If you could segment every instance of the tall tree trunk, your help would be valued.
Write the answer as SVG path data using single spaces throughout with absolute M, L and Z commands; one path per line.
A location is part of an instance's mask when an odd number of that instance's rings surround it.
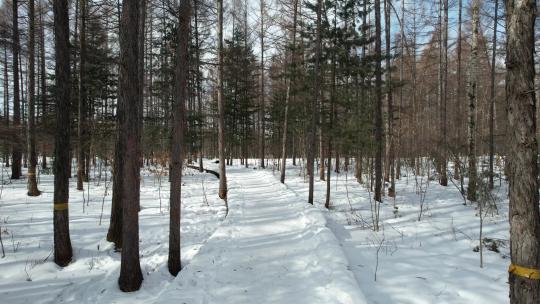
M 395 162 L 396 170 L 395 175 L 395 179 L 400 179 L 401 175 L 401 157 L 403 152 L 401 151 L 403 147 L 402 144 L 402 130 L 403 122 L 402 118 L 403 104 L 403 87 L 401 84 L 399 87 L 399 103 L 398 114 L 397 121 L 398 119 L 397 138 L 397 148 L 395 148 L 394 153 L 396 161 Z M 403 83 L 404 73 L 405 44 L 405 30 L 404 32 L 405 22 L 404 20 L 405 16 L 405 6 L 402 0 L 400 7 L 400 47 L 400 58 L 399 79 L 399 83 Z M 394 188 L 395 191 L 395 185 Z
M 41 123 L 43 126 L 45 122 L 44 120 L 46 116 L 47 112 L 47 97 L 46 76 L 47 78 L 46 70 L 45 47 L 45 26 L 43 16 L 46 12 L 45 11 L 45 6 L 41 0 L 39 1 L 40 13 L 40 63 L 41 87 L 40 85 L 41 93 L 41 106 L 42 110 L 41 113 Z M 42 148 L 42 168 L 45 169 L 47 168 L 46 141 L 43 141 Z
M 280 179 L 281 183 L 285 183 L 286 167 L 286 159 L 287 155 L 286 152 L 287 140 L 289 113 L 289 106 L 291 97 L 294 93 L 290 92 L 293 90 L 295 84 L 296 60 L 296 28 L 297 18 L 298 4 L 298 0 L 294 0 L 293 5 L 293 19 L 291 37 L 292 44 L 291 45 L 290 56 L 289 61 L 290 65 L 289 70 L 289 76 L 286 95 L 284 114 L 283 132 L 282 143 L 282 153 L 281 157 L 282 159 L 281 166 Z
M 469 110 L 468 135 L 469 163 L 468 173 L 469 177 L 468 182 L 467 199 L 471 201 L 476 201 L 477 172 L 476 165 L 476 147 L 475 136 L 476 122 L 475 118 L 476 114 L 477 84 L 478 47 L 479 31 L 479 20 L 480 0 L 473 0 L 472 11 L 472 33 L 471 56 L 469 64 L 469 81 L 468 88 Z
M 9 123 L 10 119 L 9 114 L 9 85 L 8 68 L 7 45 L 4 45 L 4 77 L 3 81 L 4 87 L 4 105 L 5 125 L 6 129 L 9 129 Z M 4 158 L 5 166 L 9 168 L 9 149 L 10 145 L 6 143 L 4 154 Z
M 336 88 L 336 65 L 337 31 L 337 5 L 334 5 L 334 11 L 333 28 L 332 30 L 333 34 L 331 54 L 331 83 L 330 102 L 329 125 L 329 133 L 327 145 L 328 150 L 327 153 L 327 166 L 326 193 L 325 208 L 330 208 L 331 188 L 331 163 L 333 144 L 332 138 L 333 134 L 332 134 L 334 119 L 336 112 L 335 108 Z M 336 172 L 339 173 L 339 157 L 336 148 Z M 320 161 L 323 161 L 322 157 Z
M 218 141 L 219 167 L 219 174 L 220 178 L 219 187 L 219 197 L 226 201 L 227 199 L 227 187 L 225 163 L 225 134 L 224 132 L 225 124 L 224 120 L 225 116 L 225 102 L 223 98 L 223 21 L 223 0 L 217 0 L 217 4 L 218 18 L 217 23 L 218 63 L 218 79 L 217 83 L 218 87 Z M 226 203 L 227 210 L 228 212 L 228 206 Z
M 119 130 L 123 135 L 126 141 L 126 147 L 124 156 L 125 160 L 122 173 L 123 195 L 122 250 L 120 276 L 118 281 L 120 289 L 125 292 L 135 291 L 139 289 L 143 279 L 139 258 L 139 226 L 138 219 L 140 192 L 140 174 L 139 155 L 140 147 L 139 124 L 143 122 L 139 108 L 140 104 L 139 76 L 138 71 L 139 67 L 139 44 L 140 0 L 123 0 L 120 30 L 120 59 L 119 88 L 121 103 L 123 108 L 124 118 Z
M 77 126 L 79 143 L 77 149 L 77 190 L 83 190 L 83 184 L 86 173 L 86 136 L 87 128 L 86 123 L 87 109 L 86 78 L 87 71 L 86 70 L 86 47 L 86 31 L 87 9 L 87 0 L 79 0 L 80 8 L 80 32 L 79 36 L 80 42 L 79 74 L 78 103 L 78 124 Z
M 196 65 L 195 78 L 196 76 L 196 92 L 199 121 L 198 127 L 199 139 L 199 147 L 198 151 L 199 157 L 199 171 L 203 173 L 203 145 L 204 143 L 203 126 L 202 96 L 201 72 L 200 69 L 201 64 L 200 57 L 199 32 L 198 20 L 199 16 L 198 7 L 198 0 L 194 0 L 194 29 Z
M 70 168 L 69 164 L 71 160 L 69 151 L 70 141 L 71 85 L 70 59 L 69 44 L 69 25 L 68 4 L 68 0 L 54 0 L 53 4 L 54 14 L 55 56 L 56 104 L 56 118 L 54 176 L 54 206 L 53 216 L 54 238 L 54 262 L 60 266 L 66 266 L 72 260 L 72 250 L 69 231 L 69 215 L 68 211 L 69 193 L 69 172 Z
M 308 143 L 306 147 L 307 151 L 307 164 L 306 164 L 309 176 L 308 203 L 313 204 L 314 196 L 314 163 L 316 143 L 317 126 L 319 106 L 320 86 L 321 82 L 320 71 L 320 64 L 322 47 L 321 36 L 321 20 L 322 0 L 317 0 L 316 13 L 317 14 L 316 29 L 315 64 L 314 69 L 314 84 L 313 88 L 314 94 L 311 104 L 311 120 L 309 128 Z M 321 166 L 323 161 L 321 154 Z
M 138 41 L 139 54 L 138 55 L 138 63 L 139 69 L 138 73 L 139 93 L 139 116 L 142 121 L 138 124 L 138 128 L 139 141 L 142 142 L 143 131 L 144 117 L 144 86 L 145 88 L 144 65 L 145 58 L 144 56 L 146 15 L 148 0 L 140 0 L 140 11 Z M 143 159 L 143 148 L 140 144 L 138 153 L 139 165 L 142 168 L 144 164 Z
M 385 14 L 385 29 L 386 51 L 386 89 L 388 113 L 388 124 L 387 152 L 387 167 L 389 171 L 389 176 L 390 186 L 388 190 L 388 197 L 395 197 L 395 179 L 394 156 L 394 120 L 393 97 L 393 92 L 391 64 L 390 49 L 391 49 L 390 22 L 391 17 L 390 12 L 391 0 L 385 0 L 384 4 Z
M 495 88 L 496 59 L 497 41 L 497 33 L 499 0 L 495 0 L 494 26 L 493 33 L 492 49 L 491 68 L 490 99 L 489 122 L 489 165 L 488 188 L 493 190 L 494 182 L 493 183 L 494 176 L 494 140 L 495 102 L 496 95 Z
M 264 65 L 264 7 L 264 0 L 260 0 L 260 44 L 261 48 L 260 61 L 260 93 L 259 116 L 260 131 L 259 138 L 259 151 L 260 167 L 265 169 L 264 159 L 265 161 L 265 104 Z
M 381 46 L 381 17 L 380 13 L 381 5 L 381 0 L 375 0 L 375 61 L 376 59 L 375 68 L 375 107 L 376 105 L 375 114 L 375 147 L 376 145 L 375 154 L 375 201 L 382 202 L 382 161 L 384 138 L 383 132 L 382 103 L 382 74 L 381 61 L 382 57 Z
M 459 147 L 460 135 L 460 123 L 459 125 L 461 115 L 460 106 L 462 99 L 461 78 L 462 70 L 461 72 L 462 67 L 461 63 L 462 59 L 462 0 L 458 0 L 458 24 L 457 51 L 457 68 L 456 99 L 455 114 L 456 114 L 455 118 L 458 125 L 455 129 L 455 147 Z M 460 164 L 459 155 L 459 151 L 455 148 L 454 163 L 454 179 L 460 179 L 459 168 Z M 464 189 L 462 187 L 461 192 L 463 193 Z M 461 175 L 461 180 L 463 177 Z M 460 183 L 463 184 L 463 182 Z
M 13 65 L 13 126 L 16 128 L 20 128 L 21 124 L 21 108 L 19 86 L 19 41 L 18 18 L 18 0 L 13 0 L 12 3 L 13 12 L 12 37 L 13 49 L 12 53 Z M 21 175 L 22 157 L 22 140 L 14 142 L 12 149 L 12 170 L 11 179 L 20 179 Z
M 29 196 L 38 196 L 40 193 L 37 186 L 36 168 L 37 166 L 35 118 L 35 9 L 34 0 L 29 0 L 28 6 L 29 8 L 28 12 L 29 16 L 29 40 L 28 44 L 29 60 L 29 82 L 28 117 L 28 126 L 27 130 L 29 163 L 28 172 L 28 181 L 27 188 Z
M 538 206 L 538 150 L 536 136 L 536 109 L 534 57 L 535 40 L 536 0 L 507 0 L 506 5 L 506 65 L 507 69 L 506 84 L 508 127 L 509 132 L 508 137 L 510 150 L 508 154 L 510 168 L 509 189 L 509 205 L 511 265 L 509 271 L 510 297 L 510 304 L 530 304 L 537 303 L 540 298 L 540 216 Z
M 441 124 L 440 155 L 440 185 L 444 186 L 448 186 L 447 169 L 447 117 L 446 113 L 447 99 L 447 74 L 448 58 L 447 53 L 448 45 L 448 0 L 440 0 L 440 8 L 442 20 L 440 24 L 440 42 L 439 47 L 440 51 L 439 72 L 439 96 Z
M 181 0 L 179 7 L 179 16 L 177 33 L 178 41 L 176 55 L 175 75 L 176 79 L 175 84 L 175 98 L 173 106 L 173 122 L 171 156 L 171 176 L 170 199 L 170 219 L 168 270 L 175 277 L 181 269 L 180 242 L 180 224 L 181 202 L 181 180 L 184 146 L 183 148 L 185 104 L 187 97 L 187 87 L 189 60 L 188 55 L 191 7 L 191 0 Z

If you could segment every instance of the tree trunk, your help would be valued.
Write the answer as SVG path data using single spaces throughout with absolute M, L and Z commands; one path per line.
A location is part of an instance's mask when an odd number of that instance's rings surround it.
M 175 277 L 181 269 L 180 240 L 181 193 L 181 180 L 184 146 L 183 148 L 185 104 L 187 97 L 187 87 L 189 60 L 188 54 L 189 40 L 189 32 L 191 9 L 191 4 L 190 0 L 181 0 L 179 7 L 179 21 L 177 32 L 178 41 L 176 55 L 175 75 L 176 79 L 175 84 L 175 98 L 173 106 L 173 122 L 171 156 L 171 176 L 170 199 L 170 219 L 168 270 Z
M 489 165 L 488 188 L 493 190 L 494 182 L 493 184 L 494 172 L 494 138 L 495 102 L 496 95 L 495 88 L 496 88 L 495 83 L 496 61 L 497 33 L 499 0 L 495 0 L 495 8 L 493 36 L 492 47 L 491 70 L 491 75 L 490 84 L 491 88 L 490 93 L 490 99 L 489 122 Z
M 201 74 L 200 67 L 201 63 L 200 58 L 200 53 L 198 17 L 198 0 L 194 0 L 194 29 L 196 65 L 196 91 L 197 103 L 199 119 L 198 129 L 199 137 L 199 147 L 198 151 L 199 157 L 199 172 L 203 172 L 203 145 L 204 141 L 203 128 L 203 122 L 202 99 L 202 93 Z
M 382 109 L 382 75 L 381 60 L 382 58 L 381 53 L 381 29 L 380 0 L 375 0 L 375 79 L 375 107 L 376 105 L 375 114 L 375 147 L 376 145 L 375 154 L 375 200 L 378 202 L 382 202 L 382 161 L 384 138 L 383 132 Z
M 139 108 L 140 104 L 140 97 L 138 69 L 143 67 L 139 67 L 139 44 L 140 0 L 123 0 L 120 30 L 120 53 L 119 86 L 121 105 L 123 107 L 124 119 L 119 129 L 125 139 L 125 144 L 124 164 L 122 172 L 123 195 L 122 250 L 120 276 L 118 281 L 120 289 L 125 292 L 135 291 L 139 289 L 143 279 L 139 258 L 139 226 L 138 219 L 140 192 L 140 176 L 139 155 L 140 147 L 139 124 L 143 122 Z
M 293 20 L 291 36 L 292 46 L 291 44 L 290 57 L 289 62 L 291 67 L 289 69 L 289 76 L 286 95 L 284 115 L 283 131 L 282 144 L 282 160 L 281 165 L 280 180 L 283 184 L 285 180 L 286 168 L 286 159 L 287 155 L 286 153 L 289 113 L 289 106 L 294 85 L 295 76 L 296 68 L 295 61 L 296 63 L 296 28 L 297 18 L 298 4 L 298 0 L 294 0 L 293 5 Z
M 536 137 L 536 108 L 534 59 L 536 4 L 535 0 L 525 0 L 521 1 L 509 0 L 506 3 L 506 65 L 507 69 L 506 80 L 507 112 L 509 125 L 508 129 L 509 151 L 508 156 L 510 168 L 509 185 L 509 205 L 511 265 L 509 271 L 510 297 L 510 304 L 530 304 L 537 303 L 540 298 L 540 216 L 538 206 L 538 168 L 537 164 L 538 152 Z M 525 273 L 531 274 L 529 278 Z
M 36 168 L 37 166 L 36 143 L 35 122 L 35 9 L 34 0 L 29 0 L 28 6 L 29 8 L 28 12 L 29 18 L 29 40 L 28 44 L 29 60 L 29 82 L 28 117 L 28 126 L 27 130 L 29 162 L 28 173 L 27 188 L 29 196 L 38 196 L 40 193 L 37 186 Z
M 462 35 L 462 0 L 458 0 L 458 21 L 457 54 L 457 68 L 456 101 L 456 119 L 459 126 L 460 118 L 461 117 L 460 106 L 459 106 L 462 100 L 461 95 L 462 90 L 461 87 L 461 71 Z M 454 179 L 460 179 L 459 168 L 460 163 L 459 158 L 459 152 L 457 148 L 454 157 Z M 460 136 L 459 127 L 455 128 L 455 146 L 458 147 L 459 145 Z
M 471 201 L 476 201 L 476 181 L 477 177 L 476 160 L 476 149 L 475 136 L 476 122 L 475 118 L 476 114 L 477 84 L 478 47 L 479 25 L 479 20 L 480 0 L 473 0 L 472 13 L 472 33 L 471 56 L 469 64 L 469 81 L 468 88 L 469 110 L 468 135 L 469 163 L 467 199 Z
M 260 167 L 265 169 L 265 162 L 264 164 L 265 156 L 265 100 L 264 65 L 264 0 L 260 0 L 260 44 L 261 48 L 260 61 L 260 93 L 259 116 L 260 131 L 259 138 L 259 149 Z
M 45 122 L 44 120 L 46 116 L 47 110 L 47 93 L 46 80 L 47 76 L 46 72 L 45 51 L 45 25 L 43 20 L 43 16 L 46 12 L 45 13 L 45 8 L 41 1 L 39 2 L 40 12 L 40 56 L 41 92 L 41 105 L 42 109 L 41 114 L 41 122 L 43 126 Z M 42 148 L 42 168 L 45 169 L 47 168 L 46 145 L 45 141 L 43 141 Z
M 320 76 L 320 62 L 322 45 L 321 40 L 321 18 L 322 0 L 317 0 L 316 12 L 317 16 L 316 27 L 316 40 L 315 55 L 314 78 L 314 84 L 313 88 L 314 94 L 311 104 L 311 120 L 309 128 L 307 151 L 307 164 L 306 164 L 309 176 L 308 203 L 313 204 L 314 198 L 313 199 L 314 189 L 314 160 L 315 156 L 316 140 L 315 138 L 317 133 L 316 126 L 318 119 L 319 101 L 321 77 Z M 321 166 L 323 161 L 321 154 Z
M 12 34 L 13 49 L 12 53 L 13 65 L 13 125 L 15 128 L 19 128 L 21 124 L 21 108 L 19 86 L 19 41 L 18 18 L 18 0 L 12 0 L 13 15 Z M 12 170 L 11 179 L 20 179 L 21 175 L 22 157 L 21 142 L 18 141 L 13 144 L 12 151 Z
M 72 260 L 72 250 L 69 231 L 69 215 L 68 211 L 69 191 L 69 187 L 70 153 L 68 148 L 70 144 L 71 79 L 70 66 L 69 37 L 69 25 L 68 4 L 68 0 L 57 0 L 53 1 L 54 17 L 55 57 L 56 103 L 56 118 L 54 176 L 54 211 L 53 215 L 54 237 L 54 262 L 60 266 L 66 266 Z
M 440 42 L 439 47 L 440 51 L 439 70 L 439 98 L 441 118 L 440 125 L 441 123 L 440 154 L 440 185 L 444 186 L 448 186 L 447 169 L 447 117 L 446 113 L 447 97 L 447 74 L 448 58 L 447 54 L 448 44 L 448 0 L 440 0 L 440 12 L 441 10 L 440 20 L 442 16 L 442 22 L 440 22 Z
M 223 21 L 223 0 L 218 0 L 217 3 L 218 18 L 217 23 L 218 63 L 218 79 L 217 83 L 218 87 L 218 141 L 219 167 L 219 174 L 220 178 L 219 187 L 219 197 L 226 201 L 227 199 L 227 187 L 225 163 L 225 135 L 224 131 L 225 125 L 224 118 L 225 120 L 225 102 L 223 98 Z M 227 209 L 228 213 L 228 205 L 226 203 Z
M 7 45 L 4 45 L 4 77 L 3 81 L 4 87 L 4 106 L 5 124 L 6 130 L 9 129 L 9 123 L 10 119 L 9 114 L 9 85 L 8 68 Z M 4 158 L 5 166 L 9 168 L 9 143 L 5 145 Z
M 78 122 L 77 126 L 79 143 L 77 149 L 77 190 L 83 190 L 84 177 L 86 173 L 86 134 L 87 130 L 86 121 L 87 110 L 86 79 L 86 30 L 87 8 L 87 0 L 79 0 L 80 8 L 80 35 L 79 33 L 80 45 L 79 72 L 78 106 Z
M 389 172 L 390 187 L 388 189 L 388 197 L 395 197 L 395 179 L 394 156 L 394 120 L 393 97 L 393 92 L 390 51 L 391 47 L 390 26 L 390 19 L 391 17 L 390 12 L 391 0 L 385 0 L 384 10 L 385 8 L 385 29 L 386 51 L 386 82 L 388 114 L 388 123 L 387 154 L 387 165 Z

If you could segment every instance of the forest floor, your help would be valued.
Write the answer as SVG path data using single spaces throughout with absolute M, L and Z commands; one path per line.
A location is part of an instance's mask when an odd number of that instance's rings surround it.
M 62 270 L 52 262 L 52 175 L 41 175 L 40 188 L 44 194 L 34 198 L 26 197 L 26 180 L 8 181 L 8 168 L 1 168 L 3 176 L 0 200 L 0 229 L 6 256 L 0 259 L 0 298 L 3 303 L 166 303 L 170 302 L 193 303 L 507 303 L 508 231 L 506 185 L 504 181 L 494 189 L 493 208 L 485 213 L 483 229 L 484 244 L 484 267 L 480 269 L 479 236 L 480 219 L 475 205 L 464 203 L 458 189 L 451 184 L 445 188 L 426 178 L 403 177 L 396 182 L 397 194 L 395 200 L 387 198 L 380 207 L 380 232 L 373 232 L 371 193 L 348 172 L 332 173 L 330 211 L 324 208 L 326 183 L 317 179 L 315 185 L 315 206 L 307 205 L 307 183 L 300 167 L 288 163 L 286 185 L 279 184 L 279 172 L 272 167 L 255 171 L 253 160 L 250 169 L 239 165 L 227 167 L 229 190 L 229 213 L 225 219 L 224 202 L 217 198 L 217 178 L 188 169 L 183 177 L 182 200 L 182 271 L 175 279 L 167 272 L 168 234 L 168 205 L 169 185 L 167 176 L 159 177 L 161 169 L 147 167 L 142 171 L 140 226 L 141 265 L 145 279 L 141 291 L 125 294 L 116 288 L 121 257 L 105 239 L 109 221 L 111 194 L 110 171 L 108 178 L 95 176 L 84 188 L 90 193 L 75 190 L 75 179 L 71 180 L 70 213 L 70 228 L 75 261 Z M 216 163 L 206 162 L 209 169 L 216 168 Z M 418 220 L 421 205 L 422 219 Z

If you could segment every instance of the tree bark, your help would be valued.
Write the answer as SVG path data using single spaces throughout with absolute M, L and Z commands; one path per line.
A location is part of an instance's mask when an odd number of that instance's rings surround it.
M 3 81 L 4 87 L 4 106 L 5 124 L 6 130 L 9 129 L 9 123 L 10 119 L 9 114 L 9 83 L 8 68 L 7 45 L 4 45 L 4 77 Z M 9 167 L 9 147 L 10 147 L 9 143 L 5 145 L 4 158 L 5 164 L 6 165 L 4 166 Z
M 536 99 L 534 82 L 535 78 L 534 61 L 536 1 L 532 0 L 509 0 L 505 2 L 506 8 L 506 32 L 507 36 L 506 47 L 506 85 L 508 128 L 509 151 L 508 156 L 510 172 L 509 181 L 509 194 L 510 248 L 512 265 L 527 268 L 536 272 L 536 279 L 521 276 L 511 267 L 509 271 L 510 303 L 515 304 L 530 304 L 537 303 L 540 296 L 540 218 L 538 206 L 539 199 L 538 192 L 538 168 L 537 164 L 538 152 L 536 136 Z
M 496 93 L 495 91 L 496 87 L 495 83 L 496 61 L 497 33 L 499 0 L 495 0 L 494 25 L 493 33 L 491 65 L 490 94 L 489 126 L 489 165 L 488 188 L 493 190 L 494 182 L 493 184 L 494 172 L 494 137 L 495 103 Z
M 382 161 L 384 138 L 383 132 L 382 109 L 382 74 L 381 61 L 382 57 L 381 46 L 381 17 L 380 13 L 381 5 L 380 0 L 375 0 L 375 79 L 375 147 L 376 145 L 375 154 L 375 200 L 378 202 L 382 202 Z
M 18 18 L 18 0 L 13 0 L 12 3 L 13 14 L 12 35 L 12 44 L 13 78 L 13 126 L 16 128 L 20 128 L 21 122 L 21 108 L 19 86 L 19 41 Z M 12 147 L 12 158 L 11 179 L 20 179 L 22 172 L 22 148 L 20 142 L 15 142 Z
M 457 68 L 456 101 L 456 115 L 455 119 L 459 122 L 462 120 L 458 118 L 461 116 L 460 109 L 460 104 L 462 100 L 461 78 L 462 70 L 461 72 L 462 64 L 461 66 L 462 56 L 462 0 L 458 0 L 458 30 L 456 51 L 457 53 Z M 454 159 L 454 179 L 460 179 L 459 168 L 460 163 L 459 156 L 459 151 L 456 151 Z M 455 130 L 455 146 L 459 146 L 460 134 L 458 126 Z M 460 190 L 463 192 L 463 189 Z
M 260 167 L 265 169 L 265 162 L 264 164 L 265 156 L 265 100 L 264 65 L 264 7 L 264 0 L 260 0 L 260 44 L 261 48 L 260 61 L 260 93 L 259 116 L 260 131 L 259 138 L 259 151 Z
M 40 63 L 41 87 L 40 85 L 41 93 L 41 109 L 42 107 L 41 116 L 41 120 L 42 126 L 45 122 L 44 120 L 47 113 L 47 91 L 46 80 L 47 76 L 46 72 L 45 45 L 45 25 L 43 19 L 43 15 L 47 13 L 45 11 L 45 7 L 40 0 L 39 4 L 40 12 Z M 46 144 L 44 140 L 42 147 L 42 168 L 45 169 L 47 168 Z
M 314 197 L 314 163 L 316 144 L 317 125 L 319 106 L 320 86 L 321 82 L 320 71 L 320 65 L 322 44 L 321 39 L 321 20 L 322 0 L 317 0 L 316 13 L 317 17 L 316 26 L 316 38 L 315 55 L 314 78 L 314 84 L 313 89 L 314 95 L 311 104 L 311 120 L 309 128 L 307 151 L 307 167 L 309 178 L 308 203 L 313 205 Z M 322 154 L 321 156 L 321 166 L 323 161 Z
M 387 123 L 388 127 L 387 150 L 387 167 L 389 171 L 389 176 L 390 186 L 388 189 L 388 197 L 395 197 L 395 184 L 394 151 L 394 120 L 393 97 L 393 92 L 390 51 L 391 47 L 390 26 L 391 26 L 390 21 L 391 16 L 390 13 L 391 0 L 385 0 L 384 4 L 385 14 L 385 30 L 386 52 L 386 89 L 388 113 L 388 121 Z
M 34 0 L 29 0 L 28 6 L 29 8 L 28 12 L 29 16 L 29 40 L 28 44 L 29 58 L 29 77 L 28 121 L 27 135 L 28 141 L 28 151 L 29 159 L 27 187 L 29 197 L 30 196 L 38 196 L 40 193 L 37 186 L 36 168 L 37 166 L 36 143 L 35 118 L 35 9 Z
M 70 60 L 69 43 L 69 25 L 68 4 L 68 0 L 54 0 L 53 4 L 54 14 L 55 56 L 56 104 L 56 118 L 54 176 L 54 211 L 53 216 L 54 238 L 54 262 L 60 266 L 66 266 L 72 260 L 72 250 L 69 231 L 69 215 L 68 211 L 69 191 L 69 172 L 70 168 L 69 164 L 71 160 L 69 151 L 70 139 L 71 84 Z
M 440 186 L 448 186 L 447 167 L 447 151 L 448 147 L 447 142 L 447 115 L 446 111 L 447 105 L 447 80 L 448 54 L 448 0 L 441 0 L 441 9 L 443 10 L 442 19 L 441 37 L 440 52 L 441 56 L 440 69 L 440 91 L 441 121 L 441 159 Z
M 467 199 L 471 201 L 476 201 L 477 182 L 476 181 L 477 177 L 476 158 L 476 143 L 475 139 L 476 121 L 475 116 L 476 116 L 477 82 L 478 49 L 479 29 L 479 20 L 480 0 L 473 0 L 472 7 L 472 32 L 471 55 L 469 66 L 468 96 L 469 104 L 468 141 L 469 158 Z
M 225 120 L 225 106 L 223 98 L 223 0 L 217 0 L 217 4 L 218 18 L 217 22 L 218 50 L 218 79 L 217 83 L 218 87 L 218 143 L 219 165 L 219 173 L 220 177 L 219 188 L 219 197 L 227 202 L 227 187 L 225 163 L 225 135 L 224 131 L 225 125 L 224 118 Z M 228 212 L 228 207 L 226 203 L 227 210 Z
M 199 119 L 198 129 L 199 137 L 199 147 L 198 151 L 199 157 L 199 172 L 203 172 L 203 145 L 204 143 L 203 126 L 202 95 L 201 73 L 200 68 L 201 65 L 200 54 L 199 33 L 198 18 L 199 20 L 198 3 L 199 0 L 194 0 L 194 36 L 195 40 L 196 72 L 196 91 L 197 103 Z
M 289 76 L 286 95 L 284 114 L 283 132 L 282 143 L 282 159 L 281 166 L 280 179 L 281 183 L 285 183 L 286 167 L 286 160 L 287 156 L 286 152 L 287 140 L 289 113 L 289 106 L 291 97 L 294 93 L 290 91 L 292 91 L 295 83 L 295 79 L 296 65 L 295 66 L 296 58 L 296 28 L 297 18 L 298 4 L 298 0 L 294 0 L 293 5 L 293 19 L 291 37 L 292 44 L 290 52 L 290 57 L 289 61 L 290 65 Z
M 120 30 L 120 53 L 119 88 L 121 104 L 125 118 L 120 126 L 120 132 L 125 138 L 126 147 L 124 156 L 125 160 L 122 172 L 123 194 L 122 250 L 120 276 L 118 281 L 120 289 L 125 292 L 135 291 L 140 288 L 143 278 L 140 266 L 139 253 L 139 226 L 138 219 L 140 192 L 140 173 L 139 156 L 140 146 L 139 125 L 142 121 L 140 106 L 139 76 L 138 72 L 139 66 L 139 45 L 140 0 L 123 0 Z
M 168 270 L 175 277 L 181 269 L 180 240 L 181 193 L 181 179 L 184 148 L 183 146 L 184 130 L 185 103 L 187 98 L 187 86 L 189 63 L 189 59 L 188 55 L 191 7 L 191 0 L 181 0 L 179 7 L 179 16 L 177 32 L 178 43 L 176 52 L 175 79 L 175 98 L 173 106 L 173 122 L 171 156 L 171 176 L 170 199 L 170 219 Z
M 87 108 L 86 79 L 86 34 L 87 6 L 87 0 L 79 0 L 80 8 L 80 32 L 79 36 L 80 42 L 79 71 L 78 105 L 78 122 L 77 126 L 79 143 L 77 149 L 77 190 L 83 190 L 83 184 L 86 173 L 86 136 L 87 128 L 86 124 Z

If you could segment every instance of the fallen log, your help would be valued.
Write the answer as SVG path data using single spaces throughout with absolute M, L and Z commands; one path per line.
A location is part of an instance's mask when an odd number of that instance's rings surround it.
M 219 173 L 215 171 L 209 169 L 203 168 L 203 171 L 207 173 L 211 174 L 215 176 L 219 179 Z M 201 167 L 190 165 L 185 166 L 192 169 L 194 169 L 199 170 L 200 168 Z

